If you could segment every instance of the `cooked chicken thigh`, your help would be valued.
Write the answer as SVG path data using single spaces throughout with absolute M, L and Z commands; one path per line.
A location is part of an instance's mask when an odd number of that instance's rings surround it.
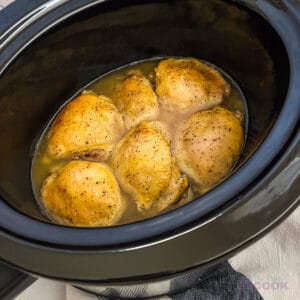
M 103 161 L 107 159 L 111 152 L 113 147 L 124 132 L 124 124 L 121 113 L 117 109 L 112 103 L 110 99 L 103 96 L 98 96 L 90 92 L 86 92 L 78 97 L 65 106 L 56 119 L 53 124 L 49 134 L 48 147 L 48 153 L 56 158 L 70 157 L 84 157 L 88 159 L 93 159 Z
M 169 205 L 178 201 L 188 185 L 188 180 L 180 175 L 180 171 L 170 149 L 170 142 L 161 129 L 164 126 L 158 122 L 152 122 L 142 121 L 141 123 L 129 131 L 125 136 L 117 145 L 112 155 L 111 165 L 122 188 L 134 198 L 139 212 L 151 208 L 160 211 L 164 209 Z
M 174 153 L 181 170 L 187 174 L 197 183 L 203 187 L 211 187 L 217 183 L 228 174 L 239 156 L 243 146 L 244 139 L 243 130 L 240 119 L 227 109 L 220 107 L 215 107 L 214 109 L 205 111 L 198 112 L 193 115 L 179 127 L 174 139 Z
M 161 61 L 156 69 L 156 92 L 159 96 L 159 100 L 165 110 L 176 111 L 179 113 L 193 113 L 200 110 L 209 109 L 221 103 L 223 97 L 230 93 L 230 86 L 224 79 L 220 73 L 215 69 L 195 59 L 189 58 L 191 59 L 168 59 Z
M 151 120 L 155 119 L 158 115 L 159 110 L 159 106 L 157 97 L 148 79 L 141 75 L 137 74 L 131 74 L 121 83 L 116 94 L 116 103 L 119 110 L 125 113 L 125 123 L 127 130 L 133 127 L 143 120 Z
M 107 165 L 101 163 L 82 161 L 71 161 L 57 172 L 49 176 L 45 181 L 41 191 L 42 201 L 42 205 L 50 218 L 62 224 L 77 226 L 109 226 L 114 224 L 121 218 L 126 206 L 120 192 L 119 186 L 110 169 Z

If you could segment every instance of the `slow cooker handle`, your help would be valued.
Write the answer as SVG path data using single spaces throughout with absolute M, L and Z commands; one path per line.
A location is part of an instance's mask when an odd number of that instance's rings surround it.
M 11 267 L 4 263 L 0 261 L 0 299 L 3 300 L 8 300 L 13 299 L 24 290 L 30 286 L 30 285 L 37 279 L 33 277 L 21 272 L 16 269 Z

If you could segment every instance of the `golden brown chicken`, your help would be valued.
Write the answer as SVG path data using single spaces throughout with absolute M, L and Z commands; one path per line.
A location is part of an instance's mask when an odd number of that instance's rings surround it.
M 98 96 L 90 92 L 86 92 L 79 96 L 64 107 L 54 122 L 49 133 L 48 148 L 48 153 L 56 158 L 73 157 L 84 157 L 88 159 L 93 159 L 103 161 L 108 158 L 114 146 L 124 132 L 124 124 L 121 113 L 117 109 L 112 103 L 110 99 L 103 96 Z
M 134 198 L 139 212 L 151 208 L 160 211 L 164 209 L 169 205 L 178 201 L 188 185 L 188 181 L 186 177 L 182 177 L 176 162 L 172 155 L 169 141 L 161 129 L 164 126 L 158 122 L 152 122 L 142 121 L 141 123 L 129 131 L 125 136 L 117 145 L 112 155 L 111 165 L 123 190 Z
M 120 111 L 125 112 L 125 124 L 127 129 L 132 128 L 143 120 L 154 120 L 158 116 L 159 110 L 159 106 L 157 97 L 148 79 L 141 75 L 137 74 L 131 74 L 121 83 L 116 94 L 116 104 Z
M 209 109 L 221 103 L 224 96 L 228 95 L 230 92 L 230 86 L 224 79 L 220 73 L 215 69 L 195 59 L 189 58 L 191 59 L 168 59 L 161 61 L 156 69 L 156 92 L 159 96 L 159 100 L 165 110 L 170 111 L 176 111 L 183 114 L 193 113 L 200 110 Z
M 215 107 L 214 109 L 205 111 L 198 112 L 193 115 L 179 127 L 174 139 L 174 152 L 181 170 L 187 174 L 197 183 L 205 189 L 211 187 L 217 183 L 228 174 L 239 156 L 243 147 L 244 137 L 243 130 L 240 119 L 227 109 L 220 107 Z
M 58 172 L 51 175 L 45 180 L 41 191 L 42 205 L 50 218 L 61 224 L 77 226 L 109 226 L 115 224 L 121 217 L 126 207 L 125 202 L 121 195 L 119 186 L 109 167 L 102 163 L 83 161 L 71 161 L 59 170 Z

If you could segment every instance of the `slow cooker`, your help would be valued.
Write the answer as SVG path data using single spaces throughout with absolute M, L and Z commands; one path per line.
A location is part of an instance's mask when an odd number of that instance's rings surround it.
M 60 0 L 16 1 L 0 12 L 0 255 L 2 261 L 27 274 L 61 280 L 95 293 L 112 297 L 138 298 L 177 292 L 194 284 L 213 271 L 216 265 L 252 243 L 284 219 L 299 204 L 300 168 L 299 144 L 300 86 L 300 2 L 296 0 L 243 0 L 237 1 L 205 0 L 76 0 L 72 1 Z M 34 145 L 47 122 L 64 101 L 97 77 L 111 70 L 135 61 L 163 56 L 178 56 L 195 57 L 216 65 L 232 77 L 242 89 L 248 104 L 249 122 L 247 141 L 239 166 L 230 177 L 205 195 L 178 209 L 144 221 L 107 228 L 75 228 L 52 224 L 40 213 L 31 189 L 30 166 Z

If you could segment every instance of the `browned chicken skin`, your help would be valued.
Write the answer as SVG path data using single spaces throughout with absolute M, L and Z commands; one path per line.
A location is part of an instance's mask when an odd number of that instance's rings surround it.
M 126 207 L 117 182 L 109 167 L 102 163 L 82 161 L 71 161 L 55 173 L 49 176 L 44 183 L 41 191 L 42 201 L 42 205 L 50 218 L 62 224 L 81 226 L 109 226 L 115 224 L 121 217 Z
M 111 161 L 111 165 L 121 186 L 126 193 L 130 194 L 135 200 L 138 210 L 141 211 L 154 207 L 159 211 L 163 210 L 169 205 L 177 201 L 188 186 L 188 182 L 186 178 L 181 176 L 178 166 L 171 152 L 170 143 L 163 133 L 159 128 L 164 125 L 143 121 L 141 123 L 128 132 L 122 140 L 117 145 L 113 153 Z
M 131 74 L 121 83 L 116 94 L 116 103 L 119 110 L 125 114 L 125 124 L 127 129 L 132 128 L 143 120 L 154 120 L 158 116 L 159 108 L 158 100 L 156 95 L 148 79 L 141 75 L 137 74 Z
M 49 133 L 48 147 L 48 151 L 50 155 L 56 158 L 73 157 L 84 157 L 88 159 L 93 159 L 103 161 L 108 158 L 114 146 L 124 132 L 124 124 L 121 113 L 117 109 L 112 103 L 110 99 L 104 96 L 99 96 L 89 92 L 79 96 L 64 107 L 54 122 Z
M 198 112 L 193 115 L 178 128 L 174 141 L 174 152 L 181 170 L 187 174 L 198 184 L 204 187 L 211 187 L 217 183 L 227 175 L 235 163 L 241 152 L 244 140 L 243 130 L 240 119 L 236 117 L 233 113 L 226 109 L 221 107 L 215 107 L 215 109 Z
M 190 58 L 188 59 L 168 59 L 161 61 L 156 69 L 156 91 L 163 108 L 170 111 L 177 111 L 178 113 L 189 114 L 200 110 L 209 109 L 220 104 L 224 96 L 228 95 L 230 92 L 230 87 L 219 72 L 215 69 L 195 59 Z
M 55 222 L 71 226 L 110 226 L 118 223 L 122 217 L 122 222 L 127 222 L 127 214 L 131 214 L 130 200 L 136 204 L 137 219 L 142 215 L 148 217 L 158 213 L 180 201 L 179 205 L 193 200 L 195 196 L 207 191 L 228 175 L 240 155 L 244 142 L 244 135 L 240 116 L 218 105 L 230 92 L 230 86 L 216 69 L 192 58 L 185 59 L 165 59 L 160 62 L 155 70 L 156 94 L 149 80 L 136 70 L 126 73 L 126 78 L 121 81 L 125 73 L 112 82 L 110 92 L 105 92 L 105 88 L 99 88 L 103 93 L 111 96 L 114 100 L 89 92 L 85 92 L 66 105 L 55 119 L 49 131 L 47 149 L 41 156 L 44 165 L 50 165 L 46 172 L 53 173 L 44 181 L 41 191 L 41 203 L 47 215 Z M 189 180 L 192 184 L 188 190 Z

